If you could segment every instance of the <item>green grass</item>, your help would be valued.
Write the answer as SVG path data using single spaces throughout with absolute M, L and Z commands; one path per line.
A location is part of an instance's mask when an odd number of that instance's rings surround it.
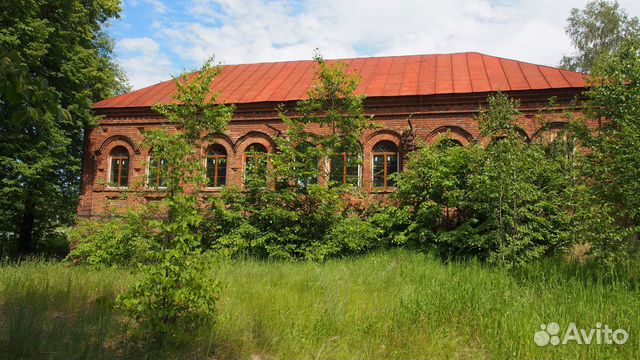
M 474 262 L 444 264 L 426 255 L 403 251 L 393 251 L 352 259 L 330 261 L 326 263 L 292 263 L 249 261 L 221 262 L 216 274 L 224 286 L 218 306 L 218 318 L 216 323 L 180 337 L 164 347 L 145 348 L 130 340 L 131 325 L 111 309 L 114 297 L 135 280 L 124 270 L 95 270 L 56 263 L 36 262 L 0 267 L 0 358 L 44 358 L 59 359 L 94 358 L 458 358 L 639 358 L 640 291 L 637 285 L 627 280 L 600 281 L 592 269 L 578 267 L 555 260 L 546 260 L 512 274 Z M 590 330 L 597 322 L 629 330 L 629 341 L 623 345 L 565 345 L 538 347 L 532 339 L 540 324 L 556 321 L 564 328 L 570 321 Z

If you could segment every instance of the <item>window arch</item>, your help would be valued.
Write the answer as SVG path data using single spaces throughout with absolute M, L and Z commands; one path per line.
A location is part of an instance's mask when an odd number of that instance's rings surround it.
M 125 147 L 121 146 L 117 146 L 111 151 L 110 160 L 110 184 L 117 187 L 128 187 L 128 182 L 129 164 L 130 160 L 128 151 Z
M 373 148 L 372 156 L 373 158 L 372 164 L 373 168 L 373 186 L 377 188 L 386 188 L 395 186 L 395 180 L 391 178 L 392 174 L 399 172 L 400 161 L 399 160 L 399 153 L 397 145 L 390 141 L 385 140 L 377 143 Z
M 227 171 L 227 152 L 223 145 L 217 144 L 209 146 L 206 157 L 206 164 L 207 186 L 210 187 L 221 187 L 226 185 Z
M 166 187 L 166 180 L 164 174 L 166 170 L 167 164 L 167 160 L 158 158 L 151 152 L 149 156 L 148 169 L 148 179 L 147 183 L 149 187 L 164 188 Z
M 354 152 L 342 152 L 332 156 L 329 161 L 329 180 L 341 185 L 361 186 L 362 169 L 361 152 L 352 153 Z
M 268 151 L 266 147 L 259 143 L 251 143 L 245 150 L 245 182 L 250 181 L 258 181 L 264 183 L 266 186 L 267 165 L 266 156 Z

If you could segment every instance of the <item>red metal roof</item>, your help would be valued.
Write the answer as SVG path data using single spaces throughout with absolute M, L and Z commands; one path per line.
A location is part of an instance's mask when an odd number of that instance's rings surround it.
M 331 63 L 341 61 L 348 65 L 348 71 L 359 73 L 362 79 L 356 93 L 374 97 L 488 92 L 493 91 L 536 90 L 585 87 L 586 75 L 574 72 L 471 52 L 466 53 L 360 58 L 327 61 Z M 279 102 L 304 99 L 314 80 L 314 61 L 307 60 L 251 64 L 227 65 L 212 85 L 213 90 L 220 93 L 217 102 L 230 103 Z M 158 103 L 170 102 L 176 89 L 173 79 L 95 103 L 93 109 L 111 108 L 148 107 Z

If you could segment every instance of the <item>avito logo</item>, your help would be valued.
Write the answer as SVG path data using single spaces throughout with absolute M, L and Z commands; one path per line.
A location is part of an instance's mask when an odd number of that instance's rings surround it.
M 534 342 L 539 346 L 546 346 L 550 344 L 554 346 L 562 344 L 563 345 L 567 344 L 572 341 L 581 345 L 600 344 L 609 345 L 614 344 L 621 345 L 626 343 L 629 337 L 629 333 L 625 330 L 620 328 L 615 330 L 611 329 L 608 325 L 603 325 L 600 323 L 596 323 L 595 327 L 590 329 L 578 328 L 575 323 L 571 322 L 567 327 L 561 340 L 560 336 L 561 332 L 561 328 L 559 324 L 555 322 L 540 325 L 541 330 L 536 332 L 534 336 Z

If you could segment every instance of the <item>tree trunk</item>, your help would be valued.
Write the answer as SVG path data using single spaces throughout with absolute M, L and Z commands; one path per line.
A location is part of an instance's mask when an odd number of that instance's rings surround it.
M 27 188 L 24 204 L 24 210 L 20 230 L 20 235 L 18 241 L 18 252 L 23 255 L 33 252 L 35 249 L 35 245 L 33 237 L 33 230 L 35 222 L 35 200 L 33 191 L 29 188 Z

